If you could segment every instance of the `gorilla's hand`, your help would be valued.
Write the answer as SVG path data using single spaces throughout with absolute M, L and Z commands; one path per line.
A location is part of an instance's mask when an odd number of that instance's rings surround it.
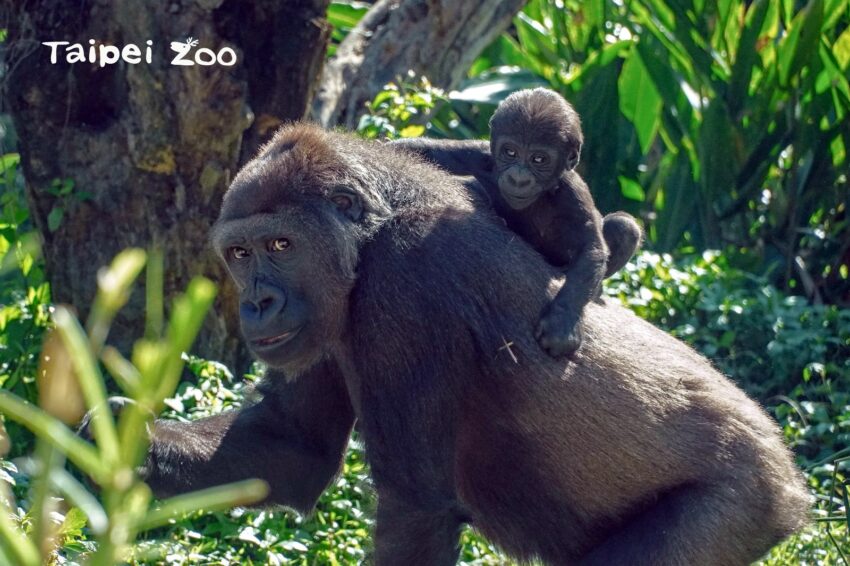
M 583 338 L 582 328 L 580 322 L 580 314 L 569 310 L 554 308 L 550 305 L 543 313 L 535 331 L 535 336 L 542 348 L 550 355 L 554 357 L 569 356 L 576 352 L 581 345 Z
M 88 441 L 94 441 L 94 436 L 91 423 L 94 412 L 99 408 L 95 408 L 88 411 L 83 418 L 77 430 L 77 434 L 82 438 Z M 107 403 L 111 412 L 113 417 L 117 417 L 128 404 L 136 403 L 133 399 L 119 396 L 114 396 L 107 399 Z

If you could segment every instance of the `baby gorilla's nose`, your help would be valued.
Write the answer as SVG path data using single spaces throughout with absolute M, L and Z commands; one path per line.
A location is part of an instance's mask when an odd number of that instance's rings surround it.
M 520 175 L 513 173 L 508 173 L 508 181 L 517 188 L 527 188 L 532 184 L 532 180 L 531 176 L 527 175 Z

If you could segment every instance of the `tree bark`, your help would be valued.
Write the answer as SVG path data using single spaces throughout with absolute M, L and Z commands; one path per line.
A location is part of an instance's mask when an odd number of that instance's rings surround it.
M 312 107 L 312 117 L 326 127 L 338 125 L 354 129 L 367 104 L 388 83 L 410 70 L 429 79 L 432 84 L 447 89 L 455 87 L 479 53 L 509 26 L 515 13 L 523 6 L 526 0 L 379 0 L 340 45 L 335 56 L 324 69 L 321 88 Z
M 228 278 L 207 243 L 207 231 L 217 215 L 223 193 L 239 165 L 280 121 L 303 118 L 316 85 L 329 38 L 329 26 L 324 18 L 329 0 L 248 1 L 228 0 L 178 0 L 160 3 L 114 2 L 91 0 L 69 3 L 54 0 L 24 2 L 10 20 L 5 56 L 7 65 L 6 100 L 16 128 L 32 218 L 43 237 L 43 249 L 54 302 L 74 304 L 84 318 L 95 291 L 96 270 L 124 248 L 157 246 L 165 249 L 167 297 L 183 290 L 191 276 L 202 273 L 220 284 L 219 296 L 196 344 L 196 353 L 222 362 L 240 372 L 250 361 L 239 337 L 236 297 Z M 108 45 L 138 44 L 144 54 L 140 64 L 68 64 L 60 48 L 57 64 L 50 63 L 50 48 L 39 44 L 44 41 L 80 42 L 88 54 L 89 38 Z M 239 54 L 236 66 L 173 66 L 169 42 L 186 40 L 189 35 L 214 52 L 227 45 Z M 139 288 L 114 324 L 110 341 L 125 350 L 142 334 L 144 293 Z M 51 188 L 56 180 L 70 179 L 74 186 L 69 195 L 57 196 Z M 143 60 L 147 40 L 153 40 L 151 64 Z M 55 211 L 59 207 L 65 212 L 57 227 Z
M 0 13 L 0 25 L 10 30 L 2 54 L 7 69 L 3 95 L 16 128 L 32 218 L 43 237 L 43 250 L 54 302 L 74 304 L 84 319 L 95 292 L 97 269 L 126 247 L 161 247 L 165 252 L 167 298 L 184 289 L 192 275 L 203 274 L 220 284 L 219 296 L 193 350 L 200 355 L 221 361 L 240 373 L 250 360 L 239 336 L 236 295 L 224 270 L 207 244 L 207 234 L 231 177 L 283 120 L 303 119 L 320 80 L 330 29 L 325 17 L 329 0 L 173 0 L 159 4 L 84 0 L 70 4 L 56 0 L 19 1 L 11 13 Z M 456 84 L 478 53 L 508 25 L 523 0 L 379 0 L 343 44 L 323 79 L 324 85 L 315 109 L 323 124 L 355 126 L 364 105 L 389 81 L 411 69 L 446 88 Z M 144 52 L 147 39 L 152 41 L 152 61 L 133 64 L 67 63 L 60 47 L 56 65 L 50 62 L 51 49 L 40 42 L 63 41 L 82 44 L 88 54 L 89 38 L 106 45 L 136 44 Z M 214 52 L 228 45 L 239 54 L 236 66 L 173 66 L 170 42 L 185 42 L 189 35 Z M 114 324 L 110 341 L 125 351 L 143 333 L 144 293 L 139 287 Z M 55 181 L 71 180 L 71 194 L 56 195 Z M 65 211 L 57 224 L 57 209 Z

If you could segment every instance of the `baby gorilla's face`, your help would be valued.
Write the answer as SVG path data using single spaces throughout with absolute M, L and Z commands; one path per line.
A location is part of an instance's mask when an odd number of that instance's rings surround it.
M 492 147 L 497 169 L 500 194 L 510 208 L 517 210 L 525 209 L 536 201 L 542 192 L 552 189 L 557 185 L 559 176 L 563 169 L 562 161 L 556 147 L 550 144 L 540 143 L 534 140 L 527 140 L 511 135 L 501 135 L 494 138 Z

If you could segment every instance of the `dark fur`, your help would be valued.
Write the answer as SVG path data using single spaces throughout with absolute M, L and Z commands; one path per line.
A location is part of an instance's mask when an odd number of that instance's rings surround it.
M 602 218 L 585 183 L 573 169 L 579 161 L 583 137 L 579 116 L 565 99 L 553 91 L 540 88 L 515 92 L 501 103 L 491 120 L 491 143 L 476 141 L 461 142 L 420 139 L 404 140 L 396 143 L 417 153 L 455 175 L 470 175 L 476 178 L 498 213 L 510 227 L 551 263 L 564 269 L 568 283 L 542 313 L 536 332 L 542 346 L 554 356 L 570 355 L 580 346 L 582 338 L 580 319 L 585 305 L 599 293 L 602 279 L 621 269 L 640 245 L 641 231 L 634 219 L 622 211 Z M 518 158 L 505 157 L 506 145 L 528 154 L 548 155 L 547 162 L 535 166 L 523 154 Z M 517 205 L 513 199 L 518 195 L 530 204 Z
M 159 495 L 246 477 L 263 477 L 272 487 L 271 501 L 307 511 L 338 470 L 355 414 L 359 421 L 378 496 L 375 558 L 378 565 L 448 565 L 457 562 L 460 526 L 467 521 L 512 556 L 558 564 L 746 564 L 805 523 L 810 499 L 775 423 L 751 400 L 691 349 L 617 305 L 592 303 L 587 307 L 585 344 L 575 360 L 556 360 L 539 349 L 531 323 L 558 287 L 556 271 L 482 209 L 448 176 L 402 152 L 305 124 L 283 128 L 261 154 L 240 172 L 226 196 L 214 240 L 224 256 L 240 228 L 249 240 L 253 229 L 271 219 L 295 247 L 287 260 L 277 258 L 277 285 L 298 303 L 309 302 L 317 311 L 316 333 L 328 337 L 324 342 L 292 342 L 262 357 L 283 369 L 267 377 L 265 399 L 253 407 L 192 423 L 157 422 L 147 469 L 149 481 Z M 349 206 L 330 200 L 342 185 L 358 192 L 364 213 L 352 220 Z M 327 317 L 321 301 L 344 306 L 340 318 Z M 268 323 L 289 326 L 286 307 Z M 261 271 L 246 275 L 228 260 L 231 271 L 255 280 Z M 257 266 L 266 260 L 255 249 Z

